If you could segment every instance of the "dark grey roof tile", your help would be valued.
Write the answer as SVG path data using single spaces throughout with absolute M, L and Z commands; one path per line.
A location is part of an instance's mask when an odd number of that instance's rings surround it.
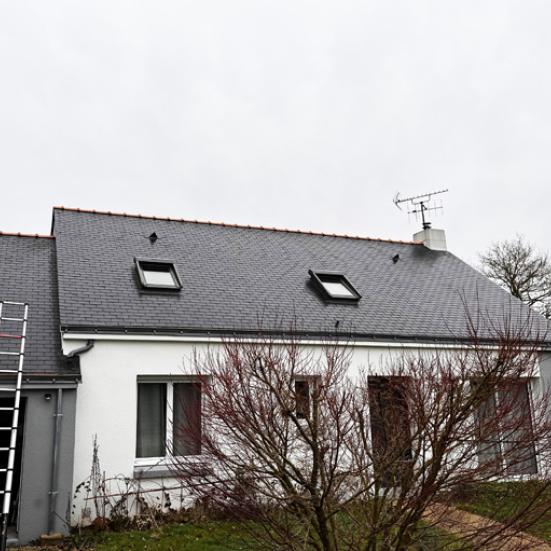
M 55 239 L 0 234 L 0 300 L 8 301 L 25 302 L 29 304 L 27 339 L 24 369 L 25 374 L 65 375 L 70 374 L 77 376 L 79 371 L 65 367 L 62 360 L 56 274 Z M 19 325 L 15 330 L 21 330 Z M 0 347 L 5 343 L 0 342 Z
M 260 328 L 285 331 L 295 320 L 299 329 L 306 332 L 333 332 L 336 319 L 340 320 L 340 327 L 358 336 L 386 336 L 434 339 L 466 338 L 468 334 L 465 308 L 473 315 L 482 310 L 492 319 L 525 320 L 529 310 L 478 272 L 449 252 L 432 251 L 418 244 L 373 240 L 170 220 L 56 209 L 54 213 L 54 230 L 57 240 L 61 325 L 70 328 L 166 329 L 204 331 L 253 331 Z M 133 257 L 173 260 L 184 285 L 181 293 L 146 293 L 138 286 Z M 340 271 L 346 275 L 363 297 L 357 305 L 326 304 L 309 283 L 308 269 Z M 546 321 L 535 314 L 533 321 L 541 333 L 547 329 Z M 152 245 L 148 237 L 154 230 L 160 239 Z M 400 260 L 394 264 L 391 257 L 400 253 Z

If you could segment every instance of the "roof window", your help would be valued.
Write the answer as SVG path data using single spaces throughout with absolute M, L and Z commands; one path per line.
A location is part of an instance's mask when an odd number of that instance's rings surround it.
M 179 290 L 183 287 L 177 273 L 173 262 L 169 261 L 136 259 L 136 265 L 140 281 L 144 288 L 153 289 L 166 289 Z
M 315 272 L 310 269 L 309 273 L 315 286 L 321 293 L 324 298 L 329 301 L 342 302 L 358 302 L 361 296 L 349 281 L 343 274 L 335 272 Z

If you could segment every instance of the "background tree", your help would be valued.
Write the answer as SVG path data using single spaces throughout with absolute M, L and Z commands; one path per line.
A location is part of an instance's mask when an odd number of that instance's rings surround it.
M 513 295 L 549 319 L 551 315 L 551 263 L 547 255 L 538 253 L 531 244 L 525 241 L 521 236 L 517 236 L 515 239 L 499 242 L 492 245 L 486 253 L 482 254 L 480 258 L 485 275 L 509 291 Z
M 470 344 L 452 352 L 398 355 L 373 378 L 374 369 L 352 371 L 350 346 L 345 341 L 308 349 L 290 337 L 285 344 L 268 339 L 228 341 L 221 352 L 212 352 L 195 358 L 195 371 L 202 379 L 204 428 L 200 438 L 201 462 L 174 457 L 174 471 L 191 495 L 220 515 L 251 521 L 244 523 L 260 543 L 257 548 L 319 551 L 445 549 L 450 543 L 434 528 L 444 525 L 456 503 L 477 485 L 513 476 L 535 482 L 515 488 L 520 509 L 503 523 L 472 526 L 457 536 L 468 549 L 492 549 L 492 543 L 501 546 L 520 530 L 524 530 L 551 508 L 549 481 L 551 448 L 549 390 L 537 385 L 530 396 L 530 382 L 537 369 L 540 343 L 530 341 L 529 323 L 520 330 L 501 330 L 494 347 L 480 344 L 474 328 Z M 497 491 L 489 517 L 499 518 L 503 503 Z

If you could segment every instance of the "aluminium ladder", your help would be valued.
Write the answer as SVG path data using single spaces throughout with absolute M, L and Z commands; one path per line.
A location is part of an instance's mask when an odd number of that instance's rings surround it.
M 7 394 L 9 399 L 13 398 L 13 405 L 5 407 L 0 407 L 0 411 L 11 412 L 11 426 L 0 426 L 0 432 L 9 432 L 9 446 L 0 447 L 0 457 L 5 458 L 7 453 L 7 460 L 0 460 L 0 473 L 5 475 L 4 487 L 0 492 L 3 496 L 3 500 L 0 539 L 0 551 L 5 551 L 7 542 L 7 535 L 12 495 L 12 490 L 18 431 L 22 380 L 26 338 L 28 311 L 28 304 L 20 302 L 0 301 L 0 394 Z

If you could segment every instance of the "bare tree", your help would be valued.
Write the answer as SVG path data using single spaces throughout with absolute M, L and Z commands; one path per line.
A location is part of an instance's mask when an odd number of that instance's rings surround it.
M 509 291 L 516 297 L 549 319 L 551 315 L 551 263 L 547 255 L 538 253 L 531 244 L 525 241 L 521 236 L 517 236 L 515 239 L 499 242 L 492 245 L 487 252 L 480 256 L 484 274 Z
M 473 483 L 515 478 L 538 481 L 522 486 L 522 509 L 503 523 L 469 527 L 456 536 L 467 549 L 489 549 L 497 540 L 502 545 L 519 531 L 527 528 L 551 507 L 549 498 L 550 436 L 550 390 L 534 384 L 541 344 L 528 339 L 529 323 L 521 329 L 501 331 L 492 346 L 479 342 L 475 328 L 470 342 L 452 351 L 399 354 L 385 368 L 358 369 L 352 361 L 353 346 L 339 341 L 308 349 L 292 337 L 277 342 L 269 338 L 227 341 L 222 350 L 195 357 L 195 368 L 202 386 L 204 427 L 200 436 L 201 460 L 174 457 L 175 473 L 193 496 L 219 513 L 241 519 L 259 542 L 256 548 L 322 551 L 427 549 L 443 549 L 450 543 L 434 528 L 444 523 L 453 505 Z M 184 429 L 186 439 L 198 432 Z

